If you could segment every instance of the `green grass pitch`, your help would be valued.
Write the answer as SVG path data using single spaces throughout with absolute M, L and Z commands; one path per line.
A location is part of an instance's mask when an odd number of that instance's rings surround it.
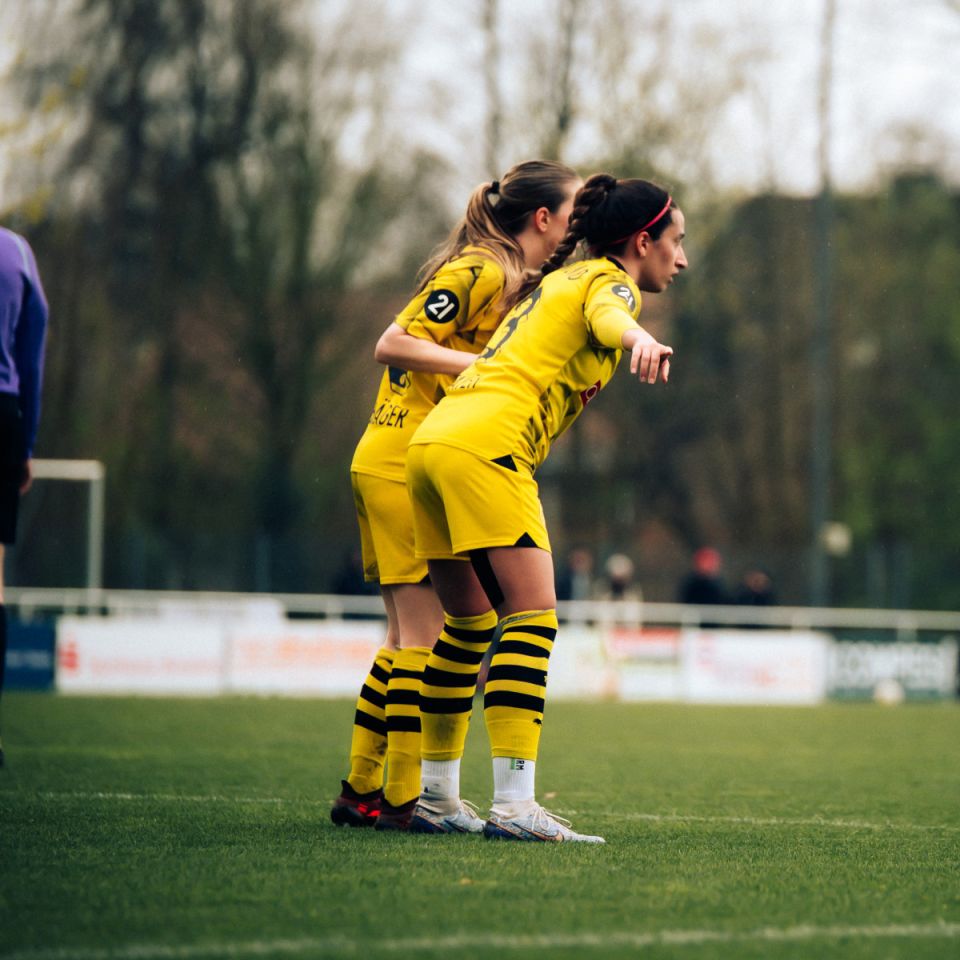
M 352 703 L 288 699 L 119 699 L 7 693 L 2 704 L 7 767 L 0 771 L 0 960 L 203 960 L 207 958 L 582 958 L 960 958 L 960 704 L 834 704 L 811 709 L 548 703 L 538 774 L 539 799 L 584 831 L 605 834 L 607 846 L 513 844 L 474 837 L 421 837 L 333 827 L 327 812 L 345 771 Z M 491 795 L 483 718 L 477 709 L 463 767 L 464 795 L 485 806 Z

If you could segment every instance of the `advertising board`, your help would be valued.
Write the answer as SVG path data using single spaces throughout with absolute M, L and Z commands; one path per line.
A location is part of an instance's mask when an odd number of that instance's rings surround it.
M 682 700 L 701 703 L 775 704 L 816 704 L 824 699 L 827 691 L 826 670 L 829 636 L 814 632 L 789 631 L 709 630 L 691 630 L 684 633 Z
M 236 625 L 229 629 L 226 673 L 226 687 L 229 692 L 238 693 L 334 696 L 356 696 L 378 649 L 385 639 L 385 625 L 378 621 L 347 621 L 286 622 Z
M 832 644 L 828 664 L 828 679 L 831 695 L 840 698 L 861 698 L 875 696 L 890 680 L 898 684 L 903 696 L 916 699 L 952 697 L 957 691 L 958 644 L 954 638 L 946 637 L 937 642 L 926 643 L 906 642 L 881 643 L 861 641 L 843 641 Z
M 219 693 L 223 687 L 224 631 L 218 624 L 199 622 L 172 623 L 148 619 L 141 620 L 66 616 L 60 619 L 57 626 L 56 687 L 59 692 L 84 694 L 101 693 L 187 694 L 206 695 Z

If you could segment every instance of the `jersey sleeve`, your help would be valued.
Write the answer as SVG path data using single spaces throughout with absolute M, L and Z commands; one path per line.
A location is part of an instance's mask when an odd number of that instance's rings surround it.
M 396 322 L 411 335 L 443 344 L 468 324 L 477 309 L 471 302 L 475 286 L 483 270 L 483 265 L 472 258 L 460 258 L 444 264 L 397 318 Z
M 23 241 L 28 269 L 25 276 L 26 288 L 13 348 L 14 358 L 19 376 L 21 413 L 24 429 L 25 448 L 24 455 L 26 459 L 31 459 L 39 425 L 44 361 L 44 352 L 48 318 L 48 307 L 32 250 Z
M 503 295 L 505 283 L 504 273 L 499 264 L 489 258 L 481 258 L 478 265 L 479 271 L 475 268 L 476 278 L 470 292 L 467 314 L 459 328 L 462 333 L 487 325 L 491 322 L 490 317 L 495 316 L 494 324 L 499 320 L 497 305 Z
M 593 339 L 600 345 L 612 349 L 620 349 L 622 345 L 622 336 L 627 330 L 638 327 L 637 318 L 640 311 L 640 300 L 639 293 L 632 284 L 608 274 L 599 276 L 590 286 L 584 304 L 584 310 L 587 326 Z

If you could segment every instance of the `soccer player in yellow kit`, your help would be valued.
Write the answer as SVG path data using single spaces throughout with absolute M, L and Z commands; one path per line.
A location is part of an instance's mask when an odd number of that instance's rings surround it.
M 611 378 L 624 350 L 631 352 L 630 369 L 644 383 L 667 382 L 672 351 L 637 325 L 642 292 L 661 293 L 688 264 L 683 250 L 684 216 L 664 190 L 644 180 L 619 180 L 602 173 L 589 178 L 576 196 L 567 235 L 542 269 L 544 279 L 506 318 L 476 361 L 457 378 L 442 402 L 428 415 L 410 442 L 406 472 L 413 502 L 417 556 L 426 559 L 449 626 L 500 614 L 501 638 L 490 667 L 484 695 L 485 718 L 493 756 L 494 798 L 483 833 L 490 838 L 603 843 L 600 837 L 580 834 L 536 803 L 534 781 L 549 656 L 558 630 L 552 559 L 534 474 L 553 443 Z M 468 656 L 482 656 L 486 648 L 481 636 L 465 637 L 462 630 L 437 644 L 427 663 L 422 685 L 422 793 L 410 829 L 419 832 L 446 832 L 445 816 L 459 804 L 459 760 L 463 751 L 473 679 L 461 666 Z M 562 266 L 582 239 L 590 259 Z
M 388 620 L 387 639 L 361 689 L 354 720 L 350 772 L 330 813 L 334 823 L 390 829 L 406 829 L 420 792 L 420 681 L 426 660 L 443 627 L 443 610 L 427 579 L 427 562 L 415 558 L 411 507 L 405 484 L 405 461 L 409 439 L 458 373 L 467 367 L 487 343 L 511 301 L 515 302 L 530 272 L 538 270 L 563 237 L 580 178 L 572 169 L 554 161 L 528 161 L 515 166 L 499 180 L 479 186 L 471 195 L 464 218 L 422 269 L 416 295 L 380 338 L 375 357 L 387 365 L 371 417 L 354 454 L 351 473 L 360 531 L 365 578 L 380 584 Z M 450 820 L 458 830 L 479 832 L 484 824 L 468 806 L 459 805 Z M 482 629 L 489 642 L 497 623 L 495 615 L 486 617 Z

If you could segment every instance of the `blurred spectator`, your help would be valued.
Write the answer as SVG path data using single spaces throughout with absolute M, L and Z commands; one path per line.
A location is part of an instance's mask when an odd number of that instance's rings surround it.
M 748 606 L 769 606 L 777 604 L 773 583 L 769 574 L 758 566 L 746 571 L 734 595 L 734 604 Z
M 593 576 L 594 562 L 592 553 L 584 548 L 574 548 L 568 553 L 565 564 L 558 574 L 556 588 L 558 600 L 570 600 L 579 601 L 592 599 L 593 590 Z
M 608 558 L 604 566 L 605 580 L 601 587 L 598 599 L 605 600 L 617 600 L 638 602 L 642 600 L 642 592 L 639 587 L 633 584 L 634 568 L 633 562 L 627 555 L 620 553 L 615 553 Z
M 692 567 L 680 583 L 678 594 L 678 602 L 701 605 L 712 605 L 729 603 L 728 592 L 721 577 L 722 558 L 719 552 L 711 547 L 702 547 L 695 552 L 692 559 Z

